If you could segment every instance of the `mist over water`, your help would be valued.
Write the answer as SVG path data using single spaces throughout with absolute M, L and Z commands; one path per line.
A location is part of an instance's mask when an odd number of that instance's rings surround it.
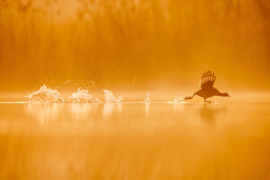
M 1 85 L 0 91 L 25 91 L 34 90 L 45 84 L 50 87 L 73 91 L 79 88 L 101 91 L 105 89 L 121 91 L 127 90 L 164 91 L 169 91 L 173 89 L 189 90 L 197 85 L 202 74 L 207 70 L 211 70 L 217 74 L 216 86 L 225 91 L 244 92 L 268 92 L 270 87 L 268 75 L 269 55 L 269 2 L 261 0 L 243 1 L 245 0 L 227 1 L 220 0 L 212 2 L 201 0 L 195 2 L 183 0 L 177 1 L 164 0 L 158 1 L 149 0 L 145 1 L 127 1 L 123 0 L 105 1 L 92 1 L 60 0 L 56 1 L 30 0 L 20 1 L 6 0 L 0 2 L 0 81 Z

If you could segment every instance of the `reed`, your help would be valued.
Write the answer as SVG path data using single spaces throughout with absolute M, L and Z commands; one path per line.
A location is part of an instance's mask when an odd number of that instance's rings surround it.
M 270 12 L 269 2 L 262 0 L 252 0 L 248 1 L 240 0 L 230 1 L 220 0 L 211 2 L 206 0 L 191 1 L 183 0 L 143 0 L 114 0 L 110 1 L 100 0 L 46 0 L 42 1 L 28 0 L 5 0 L 0 2 L 0 59 L 1 83 L 8 84 L 9 89 L 27 88 L 33 86 L 39 86 L 45 83 L 50 86 L 59 86 L 68 79 L 84 86 L 89 86 L 89 80 L 94 81 L 98 84 L 106 84 L 110 85 L 130 83 L 137 76 L 141 77 L 142 81 L 137 81 L 137 86 L 143 86 L 162 77 L 167 81 L 171 76 L 187 74 L 186 69 L 192 69 L 193 73 L 200 68 L 213 67 L 221 71 L 232 66 L 240 66 L 241 62 L 237 61 L 240 57 L 248 64 L 252 63 L 255 58 L 260 58 L 259 62 L 238 71 L 243 72 L 238 78 L 246 78 L 245 70 L 251 73 L 268 64 L 267 60 L 270 56 L 266 47 L 270 38 L 269 33 L 270 27 L 269 22 Z M 260 76 L 261 81 L 265 80 L 266 69 L 262 69 Z M 8 88 L 1 86 L 1 90 Z

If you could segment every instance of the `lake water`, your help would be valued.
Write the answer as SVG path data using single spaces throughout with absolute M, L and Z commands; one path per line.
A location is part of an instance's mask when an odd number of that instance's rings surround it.
M 0 179 L 86 179 L 118 180 L 122 179 L 135 180 L 162 179 L 166 180 L 191 179 L 219 180 L 240 179 L 270 179 L 270 103 L 241 103 L 231 102 L 212 104 L 208 104 L 197 102 L 189 103 L 89 103 L 0 103 Z

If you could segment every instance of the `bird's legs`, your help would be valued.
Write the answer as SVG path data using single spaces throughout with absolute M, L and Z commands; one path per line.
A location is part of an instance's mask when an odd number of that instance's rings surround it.
M 211 101 L 206 101 L 207 97 L 206 99 L 205 97 L 204 102 L 211 103 Z

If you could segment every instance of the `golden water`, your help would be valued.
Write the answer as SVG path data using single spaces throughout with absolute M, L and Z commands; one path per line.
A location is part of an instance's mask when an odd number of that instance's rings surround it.
M 109 179 L 154 179 L 197 179 L 236 179 L 270 179 L 269 169 L 270 165 L 270 103 L 231 103 L 205 104 L 197 102 L 193 103 L 129 103 L 115 104 L 105 103 L 100 104 L 94 103 L 0 103 L 0 179 Z

